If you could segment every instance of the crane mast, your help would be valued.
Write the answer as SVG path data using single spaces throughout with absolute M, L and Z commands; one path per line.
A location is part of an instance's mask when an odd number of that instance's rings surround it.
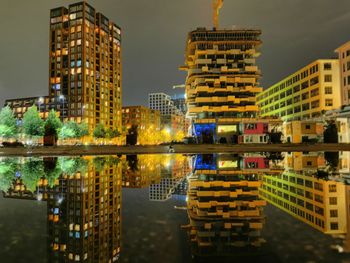
M 223 0 L 213 0 L 213 20 L 214 28 L 218 29 L 219 25 L 219 12 L 223 5 Z

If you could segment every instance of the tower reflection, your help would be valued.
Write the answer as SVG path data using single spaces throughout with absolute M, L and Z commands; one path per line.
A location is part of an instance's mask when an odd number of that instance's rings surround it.
M 192 253 L 195 258 L 202 259 L 210 257 L 221 258 L 228 258 L 236 254 L 243 251 L 242 248 L 248 248 L 259 247 L 264 241 L 260 234 L 265 222 L 263 211 L 263 207 L 266 206 L 266 201 L 259 196 L 259 189 L 261 185 L 258 177 L 262 174 L 267 174 L 279 175 L 283 171 L 278 162 L 274 162 L 264 155 L 258 154 L 247 154 L 239 155 L 217 154 L 215 155 L 198 155 L 194 160 L 194 167 L 192 175 L 188 179 L 189 188 L 187 195 L 188 201 L 187 206 L 189 223 L 186 227 L 188 231 L 190 239 Z
M 113 262 L 118 260 L 121 247 L 121 178 L 122 168 L 119 159 L 112 157 L 96 159 L 90 158 L 60 158 L 31 159 L 22 161 L 13 179 L 12 183 L 4 194 L 4 198 L 11 198 L 46 201 L 47 205 L 48 235 L 48 262 Z

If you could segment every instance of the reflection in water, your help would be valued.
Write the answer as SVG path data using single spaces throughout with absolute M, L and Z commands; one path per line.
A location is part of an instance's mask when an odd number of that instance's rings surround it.
M 339 251 L 350 252 L 350 191 L 349 160 L 347 153 L 307 153 L 295 152 L 282 154 L 274 153 L 218 154 L 190 156 L 176 155 L 133 155 L 118 157 L 97 157 L 69 158 L 65 157 L 27 158 L 16 159 L 10 158 L 0 160 L 0 188 L 5 198 L 45 201 L 47 205 L 48 237 L 48 257 L 50 262 L 104 262 L 123 261 L 124 245 L 132 240 L 124 240 L 123 250 L 121 239 L 121 188 L 134 188 L 136 195 L 143 192 L 145 199 L 141 205 L 151 201 L 152 206 L 162 207 L 171 203 L 170 198 L 177 201 L 175 208 L 187 211 L 189 221 L 177 223 L 185 224 L 193 257 L 215 261 L 221 259 L 243 258 L 247 255 L 260 255 L 268 245 L 272 239 L 261 234 L 267 222 L 274 219 L 265 218 L 264 211 L 268 203 L 326 235 L 335 236 L 334 243 Z M 165 220 L 161 220 L 163 211 L 153 211 L 156 224 L 172 224 Z M 133 228 L 142 228 L 147 234 L 148 228 L 144 225 L 138 225 Z M 146 212 L 138 205 L 138 215 Z M 135 209 L 131 204 L 124 209 Z M 181 207 L 187 199 L 187 207 Z M 147 251 L 142 251 L 143 255 L 147 258 Z M 154 203 L 153 201 L 169 201 Z
M 337 248 L 341 251 L 350 252 L 349 239 L 349 231 L 350 203 L 349 195 L 350 191 L 349 184 L 345 184 L 343 176 L 336 178 L 332 176 L 338 172 L 338 153 L 302 153 L 298 152 L 288 154 L 285 159 L 285 171 L 280 175 L 276 176 L 266 175 L 260 176 L 262 183 L 260 190 L 261 197 L 277 207 L 293 216 L 299 220 L 326 234 L 340 234 L 344 235 L 344 246 Z
M 18 163 L 12 160 L 6 160 L 0 164 L 10 167 L 5 171 L 7 178 L 7 186 L 2 184 L 5 198 L 40 200 L 47 202 L 48 237 L 49 257 L 49 262 L 88 262 L 101 262 L 116 261 L 119 257 L 120 249 L 121 227 L 121 166 L 117 158 L 110 157 L 101 159 L 60 158 L 31 159 Z
M 224 154 L 216 155 L 198 155 L 195 159 L 195 164 L 193 172 L 189 178 L 188 201 L 188 214 L 190 222 L 187 227 L 191 243 L 192 252 L 194 257 L 201 257 L 205 256 L 222 257 L 232 256 L 238 252 L 237 248 L 248 247 L 259 247 L 263 241 L 260 232 L 263 227 L 265 220 L 263 213 L 263 208 L 267 201 L 260 199 L 258 190 L 261 184 L 259 177 L 260 174 L 281 174 L 282 170 L 278 164 L 259 154 L 230 155 Z
M 152 201 L 165 201 L 171 198 L 173 194 L 179 194 L 182 190 L 182 194 L 187 190 L 183 188 L 187 186 L 186 175 L 188 175 L 191 169 L 187 156 L 181 155 L 127 155 L 129 156 L 123 157 L 125 169 L 123 171 L 123 187 L 132 188 L 144 188 L 149 187 L 149 199 Z

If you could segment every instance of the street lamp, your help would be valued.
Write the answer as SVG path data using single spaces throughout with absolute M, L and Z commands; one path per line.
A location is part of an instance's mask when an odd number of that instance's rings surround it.
M 59 98 L 60 102 L 61 101 L 63 105 L 62 108 L 63 106 L 62 111 L 62 121 L 64 121 L 64 109 L 65 111 L 64 107 L 65 105 L 64 104 L 65 100 L 65 96 L 64 95 L 60 95 Z

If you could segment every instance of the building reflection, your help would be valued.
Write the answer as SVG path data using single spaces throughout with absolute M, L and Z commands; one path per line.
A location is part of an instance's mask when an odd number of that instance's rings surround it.
M 161 177 L 162 155 L 148 154 L 142 155 L 127 155 L 122 157 L 123 163 L 123 167 L 122 186 L 125 188 L 144 188 L 148 187 L 153 183 L 159 182 Z
M 122 184 L 124 188 L 149 188 L 149 199 L 152 201 L 165 201 L 171 198 L 172 194 L 185 194 L 187 185 L 185 178 L 192 171 L 187 156 L 170 154 L 169 155 L 149 154 L 145 154 L 143 155 L 131 155 L 123 156 L 123 175 Z
M 191 172 L 191 167 L 187 156 L 181 155 L 163 155 L 161 165 L 161 178 L 159 182 L 150 185 L 149 190 L 149 201 L 165 201 L 170 199 L 173 194 L 179 194 L 179 191 L 184 191 L 183 187 L 187 186 L 184 180 L 186 180 L 186 176 Z
M 259 189 L 261 185 L 261 181 L 259 181 L 259 175 L 269 173 L 275 176 L 281 174 L 283 171 L 278 162 L 273 161 L 261 154 L 246 154 L 240 155 L 216 154 L 214 155 L 198 155 L 194 160 L 194 169 L 192 175 L 188 177 L 187 208 L 189 219 L 189 224 L 184 227 L 188 229 L 191 245 L 191 249 L 194 257 L 204 258 L 210 256 L 217 258 L 233 256 L 240 248 L 255 247 L 259 247 L 264 241 L 261 236 L 260 232 L 264 226 L 265 220 L 262 207 L 266 206 L 266 201 L 259 196 Z
M 121 179 L 122 167 L 118 159 L 109 157 L 97 160 L 91 158 L 58 160 L 57 158 L 47 158 L 43 160 L 28 161 L 20 166 L 21 173 L 17 172 L 11 186 L 4 194 L 5 198 L 40 200 L 47 202 L 48 235 L 48 262 L 113 262 L 118 260 L 121 247 Z M 31 167 L 31 172 L 43 171 L 43 174 L 31 174 L 32 182 L 26 179 L 29 175 L 25 169 L 26 165 Z
M 306 153 L 297 152 L 287 154 L 285 160 L 285 171 L 280 175 L 261 175 L 260 178 L 262 184 L 259 191 L 261 197 L 273 205 L 291 215 L 297 219 L 326 234 L 335 235 L 343 235 L 344 240 L 344 244 L 340 251 L 350 252 L 350 189 L 347 177 L 344 173 L 339 173 L 339 167 L 338 163 L 339 157 L 338 153 Z

